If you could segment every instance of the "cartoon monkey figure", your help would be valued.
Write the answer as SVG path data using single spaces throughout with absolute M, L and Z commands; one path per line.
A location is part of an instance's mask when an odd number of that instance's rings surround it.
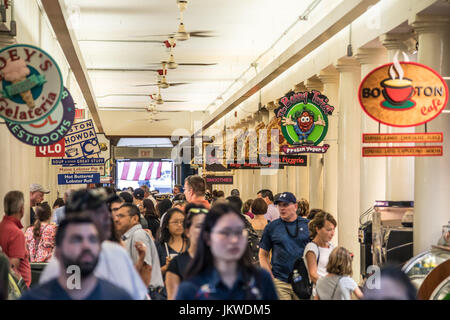
M 325 122 L 319 115 L 319 119 L 314 123 L 314 114 L 310 111 L 304 109 L 301 111 L 297 111 L 292 119 L 288 117 L 283 117 L 282 119 L 283 125 L 287 126 L 288 125 L 293 125 L 295 131 L 299 138 L 299 142 L 294 144 L 299 144 L 301 145 L 306 144 L 311 145 L 315 142 L 307 139 L 308 137 L 314 129 L 316 125 L 325 126 Z

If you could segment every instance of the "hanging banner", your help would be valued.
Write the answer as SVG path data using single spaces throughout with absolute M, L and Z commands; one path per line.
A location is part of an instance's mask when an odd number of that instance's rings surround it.
M 101 151 L 100 147 L 95 131 L 94 125 L 92 120 L 88 120 L 71 125 L 72 127 L 68 134 L 65 137 L 66 150 L 66 154 L 65 158 L 70 159 L 85 158 L 92 157 L 96 157 Z
M 58 142 L 52 145 L 35 147 L 36 149 L 36 157 L 63 157 L 65 153 L 65 146 L 64 139 L 63 139 Z
M 19 140 L 24 143 L 34 146 L 48 146 L 54 144 L 64 138 L 64 137 L 69 131 L 74 121 L 75 113 L 75 104 L 68 90 L 64 88 L 61 101 L 51 115 L 47 116 L 44 120 L 40 120 L 30 124 L 18 124 L 10 121 L 6 121 L 6 124 L 10 132 Z
M 310 92 L 299 92 L 297 93 L 291 92 L 279 100 L 280 106 L 274 111 L 277 118 L 281 118 L 281 131 L 288 144 L 281 147 L 280 151 L 286 154 L 313 153 L 324 153 L 328 150 L 329 145 L 318 146 L 326 136 L 328 129 L 328 116 L 334 111 L 334 107 L 328 104 L 328 98 L 315 89 Z
M 20 124 L 27 124 L 34 123 L 49 116 L 60 102 L 63 89 L 62 75 L 58 66 L 54 59 L 43 50 L 34 46 L 22 44 L 16 44 L 4 48 L 0 50 L 0 70 L 1 74 L 0 91 L 0 116 L 8 121 Z
M 373 70 L 364 78 L 359 87 L 359 101 L 361 106 L 368 116 L 378 122 L 391 126 L 402 127 L 406 127 L 422 125 L 435 118 L 444 110 L 448 100 L 448 87 L 445 81 L 437 72 L 425 65 L 413 62 L 400 62 L 395 58 L 393 63 L 383 65 Z

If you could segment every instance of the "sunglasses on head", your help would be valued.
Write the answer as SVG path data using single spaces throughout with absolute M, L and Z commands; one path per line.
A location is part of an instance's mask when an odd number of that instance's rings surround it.
M 209 211 L 207 209 L 203 208 L 191 208 L 190 210 L 189 208 L 188 214 L 192 213 L 196 214 L 199 213 L 203 213 L 207 214 Z

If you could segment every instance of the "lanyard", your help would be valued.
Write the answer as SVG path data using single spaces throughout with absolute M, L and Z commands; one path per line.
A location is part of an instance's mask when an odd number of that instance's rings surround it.
M 295 235 L 292 235 L 288 229 L 287 224 L 284 220 L 282 220 L 285 227 L 286 231 L 291 238 L 296 238 L 298 236 L 299 230 L 298 225 L 299 221 L 297 217 L 296 222 L 296 228 Z

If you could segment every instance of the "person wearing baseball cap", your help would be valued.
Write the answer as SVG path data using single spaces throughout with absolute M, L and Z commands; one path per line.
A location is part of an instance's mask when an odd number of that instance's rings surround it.
M 51 191 L 45 188 L 41 185 L 36 183 L 34 183 L 30 185 L 30 225 L 34 225 L 35 219 L 35 213 L 33 209 L 33 207 L 42 202 L 44 198 L 44 194 L 48 194 Z
M 278 295 L 281 300 L 299 300 L 294 292 L 289 281 L 289 276 L 294 266 L 295 261 L 300 257 L 302 257 L 305 247 L 309 241 L 308 220 L 302 217 L 297 216 L 296 212 L 298 207 L 296 198 L 291 192 L 283 192 L 275 199 L 274 203 L 278 208 L 281 217 L 272 221 L 265 228 L 260 242 L 259 259 L 261 267 L 265 269 L 271 273 Z M 269 263 L 269 258 L 272 249 L 272 257 Z

